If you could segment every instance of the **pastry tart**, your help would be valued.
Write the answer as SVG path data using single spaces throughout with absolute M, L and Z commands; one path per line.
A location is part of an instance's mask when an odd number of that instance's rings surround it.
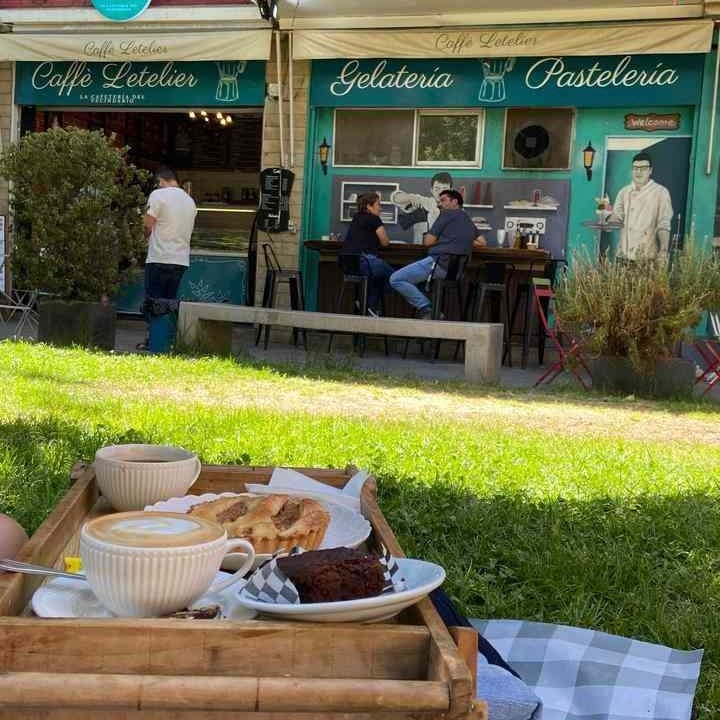
M 307 550 L 315 550 L 320 546 L 330 521 L 330 514 L 321 503 L 313 499 L 277 494 L 263 495 L 244 494 L 195 505 L 189 510 L 190 514 L 216 521 L 226 529 L 228 537 L 245 539 L 251 542 L 257 554 L 271 554 L 282 548 L 289 550 L 297 544 Z

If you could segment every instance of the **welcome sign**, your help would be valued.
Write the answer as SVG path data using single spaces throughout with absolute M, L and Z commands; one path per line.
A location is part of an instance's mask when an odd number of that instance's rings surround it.
M 19 104 L 47 106 L 139 107 L 199 107 L 260 106 L 264 105 L 265 85 L 265 61 L 163 62 L 58 62 L 48 61 L 39 63 L 17 62 L 15 103 Z
M 456 60 L 406 60 L 390 59 L 317 61 L 313 63 L 311 102 L 315 106 L 338 107 L 475 107 L 539 105 L 545 106 L 624 107 L 631 105 L 695 105 L 700 97 L 703 55 L 636 56 L 626 55 L 605 57 L 555 57 L 533 58 L 498 57 Z

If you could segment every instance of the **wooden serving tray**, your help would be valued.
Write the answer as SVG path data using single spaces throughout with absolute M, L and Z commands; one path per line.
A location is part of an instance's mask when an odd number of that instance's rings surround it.
M 165 619 L 45 619 L 34 617 L 28 609 L 31 595 L 44 579 L 27 575 L 0 573 L 0 720 L 281 720 L 354 720 L 487 719 L 486 704 L 475 699 L 476 632 L 469 628 L 454 628 L 450 634 L 427 597 L 401 614 L 393 623 L 371 624 Z M 92 466 L 77 465 L 70 490 L 21 551 L 18 560 L 61 568 L 64 556 L 78 554 L 80 526 L 89 518 L 112 511 L 98 492 Z M 205 466 L 190 493 L 245 491 L 245 482 L 268 483 L 273 468 Z M 374 478 L 367 479 L 360 498 L 363 513 L 373 526 L 370 547 L 383 543 L 395 556 L 405 556 L 378 506 Z M 335 487 L 344 487 L 352 471 L 297 469 L 315 479 Z

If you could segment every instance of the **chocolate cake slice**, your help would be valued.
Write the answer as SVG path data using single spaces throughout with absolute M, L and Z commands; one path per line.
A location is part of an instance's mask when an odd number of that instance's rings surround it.
M 298 591 L 301 603 L 313 603 L 343 601 L 375 596 L 381 593 L 385 584 L 384 568 L 378 557 L 350 548 L 336 548 L 306 552 L 298 555 L 279 558 L 277 562 L 279 568 L 294 584 Z

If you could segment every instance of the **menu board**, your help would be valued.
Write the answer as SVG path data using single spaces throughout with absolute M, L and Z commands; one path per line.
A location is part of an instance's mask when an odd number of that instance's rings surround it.
M 276 168 L 267 168 L 260 173 L 260 207 L 257 214 L 257 224 L 258 228 L 267 232 L 283 232 L 288 230 L 289 218 L 289 201 L 295 174 L 291 171 L 284 168 L 274 167 Z

